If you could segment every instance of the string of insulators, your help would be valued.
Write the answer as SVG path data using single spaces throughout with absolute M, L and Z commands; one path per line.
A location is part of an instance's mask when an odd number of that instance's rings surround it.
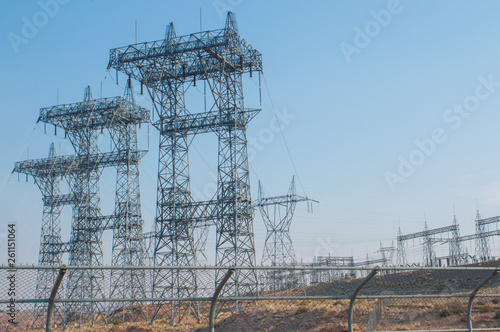
M 140 89 L 141 93 L 140 91 L 141 95 L 143 95 L 143 82 L 141 82 L 141 91 Z
M 128 77 L 127 86 L 130 90 L 131 88 L 131 76 L 129 75 Z
M 250 65 L 250 77 L 253 77 L 252 72 L 252 65 Z
M 118 72 L 116 69 L 116 84 L 119 85 L 118 76 Z
M 193 86 L 196 87 L 196 75 L 194 75 Z

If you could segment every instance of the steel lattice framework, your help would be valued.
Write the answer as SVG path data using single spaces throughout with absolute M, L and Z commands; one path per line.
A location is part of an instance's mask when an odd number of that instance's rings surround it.
M 253 235 L 253 213 L 250 192 L 246 130 L 248 123 L 260 110 L 244 108 L 242 74 L 262 71 L 262 55 L 239 36 L 233 14 L 229 13 L 224 29 L 201 32 L 178 37 L 172 23 L 168 29 L 164 40 L 136 44 L 111 50 L 108 67 L 125 73 L 146 86 L 160 119 L 154 124 L 160 133 L 156 224 L 154 252 L 154 264 L 158 266 L 171 265 L 188 266 L 197 264 L 197 242 L 194 238 L 195 228 L 210 224 L 216 224 L 216 265 L 255 266 L 255 251 Z M 214 198 L 207 202 L 195 202 L 191 195 L 188 157 L 190 136 L 209 132 L 218 135 L 218 161 L 217 192 Z M 195 272 L 188 270 L 156 272 L 153 279 L 153 296 L 188 297 L 195 296 L 198 286 Z M 185 102 L 185 93 L 199 81 L 204 81 L 208 85 L 214 102 L 208 111 L 194 114 L 188 111 Z M 225 294 L 239 295 L 257 292 L 257 281 L 254 272 L 240 269 L 231 278 L 224 290 Z M 153 319 L 159 310 L 158 306 L 153 313 Z M 176 315 L 172 309 L 172 319 Z M 216 282 L 223 276 L 218 275 Z
M 40 264 L 58 266 L 62 263 L 60 258 L 64 252 L 69 252 L 69 265 L 96 266 L 102 265 L 102 232 L 107 229 L 114 229 L 113 242 L 112 265 L 144 265 L 144 248 L 142 236 L 142 223 L 140 207 L 138 162 L 146 152 L 137 149 L 137 124 L 149 121 L 149 111 L 134 104 L 130 84 L 125 97 L 93 99 L 90 88 L 86 88 L 83 102 L 56 106 L 41 109 L 38 121 L 64 129 L 75 150 L 76 155 L 56 157 L 52 146 L 49 158 L 24 161 L 15 164 L 14 171 L 32 176 L 40 187 L 44 196 L 44 220 L 42 224 L 42 238 L 40 248 Z M 92 270 L 76 270 L 69 273 L 66 290 L 69 298 L 77 299 L 107 297 L 103 290 L 104 276 L 100 272 Z M 135 272 L 115 272 L 111 277 L 111 298 L 132 298 L 145 295 L 142 276 L 140 270 Z M 114 215 L 102 216 L 100 209 L 99 180 L 103 167 L 117 167 L 116 203 Z M 70 241 L 65 243 L 61 241 L 59 216 L 63 205 L 73 205 L 73 214 Z M 49 295 L 55 276 L 44 276 L 44 272 L 40 272 L 37 286 L 38 296 L 45 298 Z M 113 140 L 113 151 L 104 153 L 99 152 L 97 137 L 106 129 Z M 71 304 L 65 309 L 70 313 L 80 306 L 79 312 L 95 313 L 99 311 L 96 304 L 87 304 L 85 309 L 78 304 Z M 65 177 L 71 191 L 67 194 L 62 194 L 58 188 L 59 181 Z
M 487 233 L 486 228 L 487 225 L 493 223 L 498 223 L 500 219 L 499 217 L 495 217 L 483 219 L 482 220 L 478 209 L 475 222 L 475 230 L 477 235 L 476 240 L 476 256 L 479 261 L 486 261 L 491 259 L 491 252 Z
M 268 197 L 264 197 L 264 190 L 259 180 L 258 200 L 255 205 L 260 211 L 267 230 L 263 254 L 261 264 L 275 266 L 292 266 L 297 265 L 297 262 L 290 234 L 290 227 L 297 202 L 314 201 L 306 197 L 300 196 L 296 194 L 295 179 L 293 176 L 287 195 Z M 284 271 L 269 271 L 266 282 L 269 289 L 274 290 L 289 288 L 297 285 L 297 274 Z
M 270 197 L 265 197 L 263 188 L 259 180 L 258 200 L 255 205 L 259 208 L 267 230 L 263 254 L 261 264 L 275 266 L 292 266 L 297 264 L 296 258 L 290 234 L 290 228 L 295 208 L 297 203 L 310 201 L 317 202 L 306 197 L 300 196 L 296 194 L 295 179 L 293 176 L 287 195 Z
M 451 262 L 459 262 L 463 258 L 462 256 L 460 244 L 459 227 L 456 221 L 456 217 L 454 217 L 453 225 L 432 229 L 428 229 L 427 222 L 425 222 L 423 231 L 404 235 L 401 233 L 401 229 L 398 230 L 397 243 L 397 262 L 398 266 L 404 266 L 408 264 L 404 242 L 412 239 L 423 238 L 423 256 L 424 266 L 435 266 L 438 264 L 433 245 L 437 242 L 450 242 L 450 254 L 448 258 Z M 451 234 L 451 238 L 441 238 L 437 239 L 432 236 L 436 235 L 445 234 Z
M 52 165 L 58 164 L 54 144 L 52 143 L 49 150 L 49 154 L 47 159 L 48 165 L 44 173 L 31 173 L 43 196 L 43 212 L 40 241 L 38 264 L 42 266 L 62 266 L 63 244 L 61 238 L 61 214 L 63 206 L 73 201 L 69 199 L 63 201 L 60 188 L 61 174 Z M 36 294 L 36 298 L 47 298 L 50 294 L 58 273 L 54 270 L 37 270 Z M 35 306 L 35 315 L 33 323 L 34 325 L 38 319 L 43 319 L 47 310 L 47 304 L 38 302 Z M 17 163 L 13 171 L 14 172 L 29 174 L 29 168 L 22 167 Z M 59 313 L 59 305 L 55 310 Z

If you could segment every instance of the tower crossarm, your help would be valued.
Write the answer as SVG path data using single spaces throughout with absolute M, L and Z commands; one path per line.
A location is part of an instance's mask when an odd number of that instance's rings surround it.
M 283 205 L 291 203 L 301 202 L 305 201 L 309 201 L 318 202 L 309 198 L 297 195 L 281 195 L 283 196 L 265 197 L 261 197 L 255 204 L 255 206 L 259 207 L 273 205 Z
M 242 73 L 262 70 L 262 55 L 242 38 L 232 29 L 220 29 L 195 33 L 188 35 L 150 42 L 140 43 L 119 48 L 111 49 L 108 69 L 112 68 L 122 71 L 147 85 L 154 85 L 158 82 L 171 79 L 207 79 L 220 73 L 221 67 L 227 72 L 238 71 Z M 144 81 L 143 74 L 149 78 Z
M 417 238 L 440 234 L 450 232 L 456 231 L 458 226 L 456 225 L 451 225 L 453 226 L 448 226 L 434 229 L 426 230 L 419 232 L 403 235 L 398 235 L 397 240 L 400 241 L 404 241 Z
M 245 109 L 245 112 L 222 112 L 216 111 L 194 114 L 190 114 L 183 116 L 178 116 L 174 118 L 161 120 L 155 123 L 155 125 L 162 135 L 167 135 L 172 133 L 187 134 L 186 135 L 212 132 L 216 132 L 218 128 L 232 126 L 236 125 L 240 127 L 245 128 L 250 120 L 254 118 L 260 111 L 260 109 Z
M 45 205 L 50 206 L 57 206 L 70 205 L 74 204 L 77 200 L 77 198 L 72 194 L 60 194 L 62 195 L 52 196 L 47 196 L 43 198 L 43 201 Z
M 191 223 L 196 226 L 200 226 L 213 225 L 217 219 L 217 206 L 218 202 L 216 200 L 207 201 L 191 202 L 184 203 L 180 202 L 176 203 L 176 208 L 182 210 L 188 211 L 189 215 L 186 219 Z M 172 220 L 167 219 L 163 219 L 163 222 L 168 222 Z
M 82 102 L 52 106 L 53 107 L 42 108 L 37 122 L 42 122 L 54 125 L 62 128 L 67 131 L 73 131 L 80 128 L 87 128 L 96 129 L 118 125 L 125 125 L 149 122 L 150 118 L 150 114 L 149 110 L 133 103 L 129 100 L 123 97 L 115 97 L 111 98 L 104 98 Z
M 135 151 L 119 151 L 81 156 L 75 155 L 29 160 L 16 162 L 14 167 L 13 172 L 30 175 L 34 177 L 44 177 L 50 175 L 64 175 L 77 172 L 81 170 L 85 170 L 116 166 L 130 162 L 137 162 L 148 152 L 140 149 Z
M 485 232 L 483 233 L 479 233 L 462 236 L 457 239 L 460 241 L 465 241 L 474 240 L 480 238 L 488 237 L 492 236 L 496 236 L 500 235 L 500 230 L 494 230 L 492 231 Z
M 500 216 L 495 216 L 497 217 L 493 217 L 482 219 L 480 219 L 476 222 L 480 225 L 485 225 L 495 223 L 500 223 Z
M 375 259 L 358 262 L 354 263 L 353 267 L 354 266 L 365 266 L 372 265 L 380 263 L 384 263 L 388 260 L 385 258 L 377 258 L 379 259 Z
M 315 263 L 312 265 L 319 266 L 331 266 L 346 267 L 350 267 L 354 266 L 354 260 L 353 256 L 316 256 L 315 259 Z

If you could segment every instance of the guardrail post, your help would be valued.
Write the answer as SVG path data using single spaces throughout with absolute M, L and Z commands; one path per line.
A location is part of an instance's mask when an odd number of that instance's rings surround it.
M 357 287 L 351 297 L 350 302 L 348 313 L 348 330 L 349 332 L 353 332 L 353 318 L 352 320 L 354 304 L 356 298 L 358 294 L 361 290 L 371 278 L 377 274 L 379 267 L 375 267 L 370 273 L 367 277 L 365 277 L 362 281 Z
M 67 270 L 65 265 L 63 265 L 60 269 L 56 280 L 50 295 L 48 309 L 47 313 L 46 328 L 46 332 L 52 332 L 53 312 L 55 304 L 55 301 L 57 294 L 59 288 L 63 278 Z
M 212 298 L 209 317 L 209 328 L 210 332 L 214 332 L 215 330 L 215 312 L 217 300 L 220 293 L 222 289 L 231 276 L 234 272 L 234 267 L 233 267 L 228 270 L 226 274 L 217 287 L 214 294 Z
M 473 331 L 472 324 L 472 308 L 473 302 L 477 294 L 482 287 L 489 281 L 500 271 L 500 267 L 499 267 L 486 277 L 478 284 L 476 286 L 473 291 L 470 295 L 468 304 L 467 313 L 467 318 L 468 330 L 471 332 Z

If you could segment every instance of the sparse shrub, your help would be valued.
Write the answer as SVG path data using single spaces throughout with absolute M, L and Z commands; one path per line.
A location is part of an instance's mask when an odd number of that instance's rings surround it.
M 305 304 L 301 304 L 303 305 L 300 305 L 297 309 L 295 313 L 297 315 L 302 313 L 307 312 L 309 311 L 309 307 Z
M 492 302 L 494 304 L 499 304 L 500 302 L 500 300 L 498 299 L 493 299 Z
M 493 311 L 493 307 L 491 303 L 484 303 L 486 304 L 479 305 L 477 306 L 477 310 L 482 313 L 491 312 Z
M 460 301 L 458 300 L 453 300 L 448 302 L 442 303 L 436 303 L 434 304 L 434 308 L 438 313 L 440 317 L 448 317 L 448 316 L 457 314 L 464 313 L 466 309 L 465 305 Z
M 122 324 L 123 322 L 123 320 L 119 318 L 117 318 L 113 320 L 112 324 L 116 326 Z
M 500 311 L 498 311 L 495 313 L 495 317 L 494 315 L 493 319 L 500 320 Z

